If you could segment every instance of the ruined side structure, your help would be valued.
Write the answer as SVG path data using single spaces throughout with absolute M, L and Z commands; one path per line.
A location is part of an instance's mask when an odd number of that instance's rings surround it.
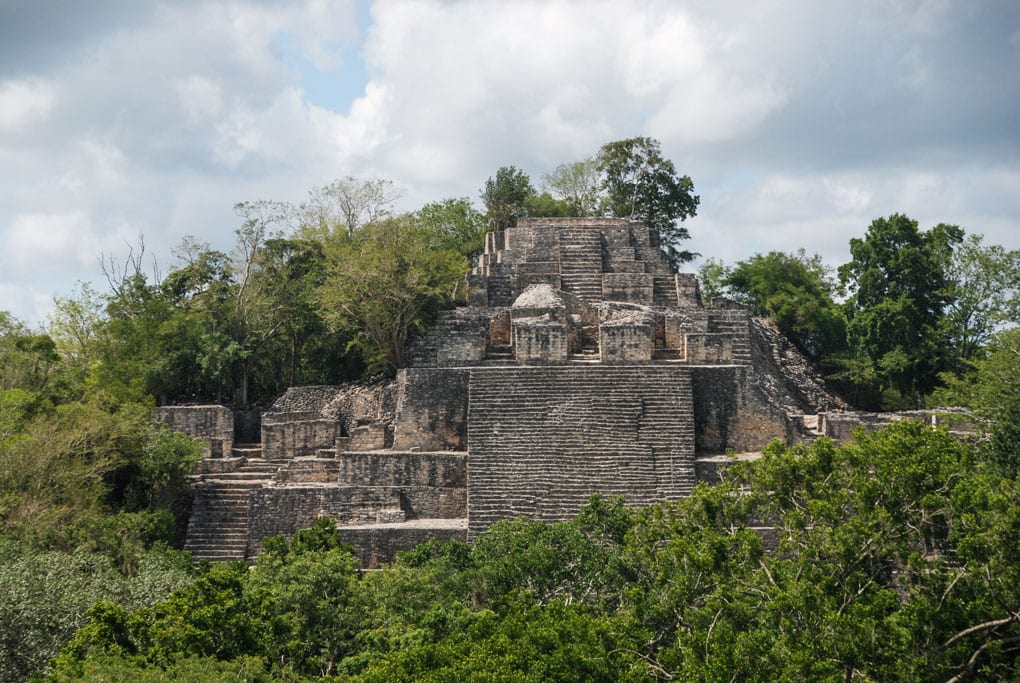
M 656 234 L 635 220 L 587 219 L 524 219 L 515 227 L 489 234 L 479 265 L 468 275 L 466 304 L 443 313 L 434 327 L 414 344 L 411 364 L 389 383 L 293 388 L 261 417 L 261 445 L 225 445 L 218 407 L 162 409 L 165 420 L 210 440 L 210 454 L 196 479 L 196 495 L 186 547 L 199 558 L 236 559 L 255 556 L 266 536 L 297 531 L 324 516 L 337 520 L 342 537 L 357 548 L 364 566 L 376 566 L 429 537 L 471 539 L 497 520 L 522 515 L 545 521 L 565 520 L 575 514 L 593 492 L 622 496 L 633 506 L 684 497 L 700 478 L 712 478 L 722 454 L 756 451 L 774 438 L 790 442 L 812 438 L 826 428 L 818 413 L 840 407 L 793 352 L 779 350 L 774 332 L 736 305 L 703 307 L 694 275 L 675 273 L 660 250 Z

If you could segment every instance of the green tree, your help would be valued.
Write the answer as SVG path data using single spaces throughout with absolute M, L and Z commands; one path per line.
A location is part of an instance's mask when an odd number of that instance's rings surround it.
M 701 198 L 693 194 L 693 183 L 689 176 L 680 176 L 672 162 L 662 156 L 660 143 L 653 138 L 637 137 L 608 143 L 601 148 L 596 158 L 597 165 L 604 177 L 609 211 L 613 216 L 635 218 L 643 221 L 660 235 L 661 246 L 674 265 L 692 260 L 697 254 L 679 248 L 679 242 L 689 239 L 689 232 L 681 222 L 695 215 Z
M 571 217 L 578 215 L 566 200 L 556 198 L 546 190 L 540 193 L 535 192 L 526 198 L 524 204 L 524 214 L 529 217 L 540 218 Z
M 543 186 L 557 198 L 567 203 L 571 216 L 601 216 L 605 196 L 602 176 L 595 158 L 588 158 L 577 162 L 561 164 L 543 178 Z
M 392 370 L 405 365 L 407 344 L 412 334 L 423 331 L 441 306 L 446 305 L 469 267 L 466 260 L 458 251 L 433 248 L 430 232 L 411 216 L 401 216 L 366 226 L 351 238 L 340 240 L 331 246 L 329 272 L 318 293 L 322 314 L 337 329 L 351 336 L 351 347 L 362 355 L 370 371 Z
M 4 311 L 0 311 L 0 391 L 14 388 L 31 389 L 36 392 L 47 393 L 60 360 L 54 340 L 48 335 L 31 333 L 18 321 Z
M 796 255 L 770 251 L 767 255 L 758 254 L 737 263 L 725 278 L 724 283 L 737 300 L 750 306 L 755 315 L 767 317 L 775 321 L 781 332 L 811 359 L 816 360 L 845 348 L 846 330 L 843 314 L 833 300 L 834 285 L 819 256 L 808 257 L 801 249 Z
M 181 553 L 149 551 L 140 558 L 133 576 L 125 576 L 108 556 L 81 551 L 74 553 L 35 550 L 10 540 L 0 539 L 0 680 L 14 683 L 47 672 L 47 664 L 71 639 L 86 622 L 88 610 L 99 600 L 119 606 L 120 610 L 151 605 L 166 598 L 170 593 L 191 581 L 192 571 L 188 557 Z
M 263 667 L 282 676 L 328 676 L 334 674 L 339 660 L 354 651 L 353 635 L 361 625 L 362 606 L 357 601 L 360 576 L 350 552 L 340 546 L 333 521 L 324 519 L 311 529 L 298 532 L 291 539 L 273 538 L 253 569 L 240 562 L 213 565 L 205 574 L 170 595 L 164 602 L 132 612 L 100 605 L 90 611 L 89 620 L 56 660 L 60 675 L 74 674 L 88 660 L 119 656 L 132 659 L 137 668 L 171 668 L 190 658 L 214 658 L 220 661 L 258 659 Z
M 403 191 L 396 187 L 391 180 L 378 178 L 360 179 L 347 175 L 321 187 L 314 188 L 310 191 L 308 200 L 291 212 L 303 228 L 313 234 L 322 236 L 343 231 L 350 237 L 361 227 L 392 215 L 393 204 L 403 196 Z
M 731 270 L 722 260 L 714 258 L 707 258 L 698 269 L 697 276 L 702 301 L 706 306 L 711 305 L 718 299 L 726 297 L 729 292 L 726 282 Z
M 916 405 L 923 406 L 926 397 L 936 386 L 939 373 L 946 368 L 951 356 L 944 320 L 951 298 L 950 267 L 954 247 L 963 239 L 963 233 L 958 227 L 941 224 L 926 232 L 920 232 L 916 222 L 901 214 L 894 214 L 887 219 L 879 218 L 872 222 L 865 237 L 851 239 L 850 246 L 852 261 L 839 268 L 840 282 L 851 292 L 846 306 L 848 321 L 848 339 L 853 349 L 870 360 L 885 384 Z
M 984 348 L 984 356 L 973 361 L 973 370 L 961 377 L 948 373 L 944 376 L 946 386 L 937 390 L 933 397 L 940 405 L 965 406 L 979 422 L 988 438 L 982 442 L 982 452 L 1010 478 L 1015 477 L 1020 468 L 1020 352 L 1020 328 L 1012 328 L 995 334 Z
M 484 251 L 485 235 L 488 230 L 485 215 L 474 208 L 468 198 L 451 198 L 427 204 L 414 214 L 414 218 L 432 236 L 434 247 L 440 250 L 456 250 L 470 260 Z
M 969 362 L 978 357 L 994 332 L 1003 325 L 1020 323 L 1020 250 L 1008 251 L 998 245 L 984 245 L 982 235 L 969 235 L 954 251 L 949 274 L 950 288 L 945 320 L 956 360 L 956 372 L 961 372 Z
M 481 196 L 492 229 L 503 230 L 516 224 L 517 219 L 527 215 L 526 202 L 536 193 L 527 174 L 513 166 L 502 166 L 497 171 L 496 175 L 486 180 Z

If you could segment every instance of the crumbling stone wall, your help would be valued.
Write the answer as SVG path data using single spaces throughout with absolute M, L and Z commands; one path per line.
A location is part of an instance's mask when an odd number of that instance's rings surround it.
M 768 403 L 765 396 L 756 391 L 751 376 L 752 370 L 749 366 L 733 365 L 724 367 L 699 366 L 690 368 L 693 385 L 693 409 L 697 452 L 708 454 L 732 451 L 757 451 L 773 439 L 786 440 L 786 415 Z
M 397 450 L 419 449 L 425 451 L 451 450 L 466 451 L 468 388 L 468 373 L 465 369 L 442 368 L 407 368 L 398 373 L 398 397 L 392 447 Z
M 166 424 L 176 431 L 186 434 L 206 445 L 208 457 L 218 458 L 231 455 L 234 436 L 234 424 L 232 411 L 224 406 L 216 405 L 198 405 L 196 406 L 163 406 L 156 409 L 156 419 Z
M 401 523 L 410 520 L 465 519 L 467 503 L 467 459 L 465 455 L 450 453 L 386 452 L 345 454 L 337 457 L 338 477 L 334 485 L 296 485 L 267 487 L 253 490 L 249 497 L 249 556 L 258 552 L 264 539 L 277 534 L 290 534 L 312 525 L 321 517 L 333 518 L 340 526 Z
M 340 424 L 335 419 L 323 419 L 317 412 L 289 412 L 267 414 L 262 421 L 262 452 L 270 454 L 275 458 L 291 458 L 315 455 L 320 450 L 333 448 L 340 431 Z

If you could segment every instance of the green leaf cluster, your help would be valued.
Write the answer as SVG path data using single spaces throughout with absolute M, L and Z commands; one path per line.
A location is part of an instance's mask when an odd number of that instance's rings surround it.
M 129 663 L 147 676 L 183 667 L 260 664 L 258 675 L 344 681 L 438 680 L 751 680 L 1006 680 L 1020 675 L 1020 560 L 1014 550 L 1020 537 L 1020 490 L 975 448 L 919 423 L 899 422 L 840 448 L 825 439 L 807 447 L 770 446 L 758 461 L 730 467 L 718 486 L 698 485 L 690 498 L 638 510 L 627 509 L 620 500 L 594 497 L 574 520 L 549 526 L 522 518 L 498 523 L 471 544 L 432 541 L 406 553 L 391 568 L 362 574 L 337 542 L 330 520 L 287 541 L 276 538 L 252 570 L 239 565 L 220 565 L 160 605 L 131 612 L 98 610 L 58 660 L 58 681 L 103 661 L 119 672 Z

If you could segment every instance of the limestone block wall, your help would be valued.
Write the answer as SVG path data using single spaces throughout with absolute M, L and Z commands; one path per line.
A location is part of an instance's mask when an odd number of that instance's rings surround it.
M 687 317 L 680 315 L 667 313 L 663 319 L 663 346 L 676 351 L 679 358 L 686 358 L 686 340 L 689 321 Z
M 234 440 L 234 421 L 232 411 L 224 406 L 216 405 L 201 405 L 197 406 L 164 406 L 156 408 L 156 419 L 166 424 L 175 431 L 181 432 L 207 445 L 209 457 L 221 457 L 230 455 Z
M 617 323 L 608 322 L 601 325 L 599 329 L 599 345 L 601 361 L 608 363 L 651 360 L 653 351 L 653 326 L 649 323 L 631 323 L 627 322 Z
M 267 487 L 253 490 L 249 497 L 249 525 L 248 540 L 249 556 L 259 550 L 263 539 L 278 534 L 290 534 L 314 524 L 319 517 L 330 517 L 342 526 L 364 524 L 389 524 L 415 520 L 442 519 L 464 519 L 467 508 L 467 455 L 449 453 L 384 452 L 345 454 L 336 458 L 339 473 L 334 486 L 291 484 L 285 487 Z
M 410 350 L 412 365 L 419 367 L 441 365 L 478 363 L 485 358 L 489 333 L 489 317 L 486 309 L 466 307 L 441 312 L 439 317 L 431 328 L 421 336 L 415 339 Z
M 844 410 L 823 412 L 818 415 L 820 431 L 826 436 L 840 443 L 852 441 L 854 433 L 858 428 L 871 431 L 882 428 L 896 420 L 911 420 L 921 422 L 932 427 L 943 426 L 960 435 L 975 434 L 976 426 L 962 409 L 947 408 L 934 410 L 921 410 L 879 413 Z
M 613 272 L 602 274 L 602 298 L 606 300 L 632 303 L 650 306 L 654 304 L 654 275 L 642 273 L 619 273 Z
M 468 484 L 469 535 L 474 536 L 497 520 L 524 514 L 543 521 L 562 521 L 577 513 L 593 492 L 624 496 L 628 504 L 637 506 L 688 495 L 695 482 L 693 401 L 689 369 L 678 365 L 645 365 L 623 366 L 568 366 L 477 368 L 471 370 L 468 442 L 470 454 Z
M 698 307 L 702 306 L 702 302 L 699 284 L 694 273 L 680 273 L 675 276 L 676 286 L 680 306 L 691 306 Z
M 466 451 L 468 384 L 468 374 L 466 370 L 449 368 L 409 368 L 399 371 L 398 377 L 399 392 L 394 425 L 393 448 L 397 450 L 420 449 L 424 451 L 453 450 Z
M 377 422 L 364 425 L 355 426 L 350 431 L 350 437 L 336 437 L 336 447 L 338 452 L 349 451 L 369 451 L 387 448 L 391 445 L 390 425 L 387 423 Z
M 398 452 L 346 453 L 336 459 L 339 466 L 338 480 L 349 485 L 371 482 L 373 486 L 412 487 L 465 488 L 467 479 L 467 457 L 463 454 L 431 452 Z
M 361 566 L 367 568 L 376 568 L 394 561 L 398 552 L 412 549 L 430 539 L 467 541 L 466 526 L 425 526 L 414 528 L 403 526 L 384 526 L 371 527 L 342 527 L 338 529 L 340 542 L 349 543 L 355 548 L 355 556 L 359 561 Z
M 733 340 L 729 335 L 718 333 L 688 333 L 685 340 L 686 360 L 697 363 L 721 363 L 733 361 Z
M 699 454 L 723 453 L 728 450 L 742 452 L 759 450 L 773 439 L 786 440 L 786 418 L 777 407 L 771 405 L 758 393 L 750 375 L 753 369 L 744 365 L 689 367 L 692 379 L 696 449 Z
M 279 458 L 290 458 L 316 455 L 317 450 L 333 448 L 337 439 L 340 435 L 340 423 L 331 419 L 323 419 L 316 413 L 301 412 L 266 414 L 262 424 L 262 448 L 266 457 Z
M 534 362 L 566 361 L 569 354 L 569 337 L 567 325 L 550 322 L 543 319 L 522 318 L 514 320 L 513 329 L 513 344 L 515 356 L 519 363 Z

